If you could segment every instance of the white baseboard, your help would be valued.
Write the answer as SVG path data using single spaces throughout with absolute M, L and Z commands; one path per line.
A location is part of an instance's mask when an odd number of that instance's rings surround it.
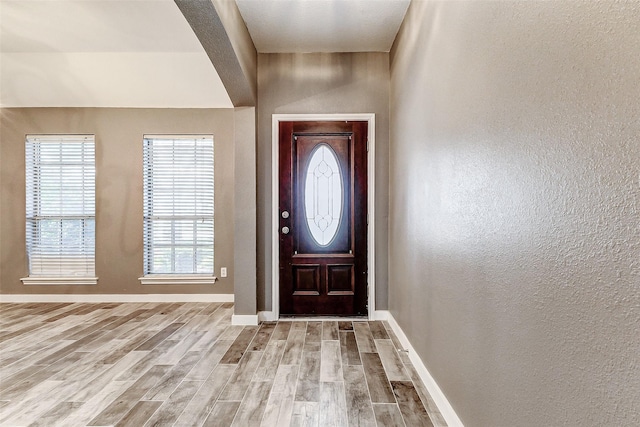
M 258 315 L 234 315 L 236 314 L 232 315 L 231 321 L 232 325 L 258 325 Z
M 386 310 L 375 310 L 373 312 L 370 320 L 378 321 L 382 321 L 389 320 L 390 313 Z
M 130 302 L 234 302 L 234 294 L 0 294 L 0 302 L 9 303 L 23 303 L 55 302 L 59 303 L 74 302 L 102 303 L 107 302 L 121 303 Z
M 406 336 L 391 313 L 387 311 L 387 319 L 392 329 L 398 338 L 400 342 L 407 350 L 411 361 L 446 422 L 449 427 L 464 427 L 462 423 L 444 394 L 431 375 Z
M 258 312 L 258 320 L 259 322 L 266 321 L 277 321 L 278 319 L 273 311 L 262 311 Z

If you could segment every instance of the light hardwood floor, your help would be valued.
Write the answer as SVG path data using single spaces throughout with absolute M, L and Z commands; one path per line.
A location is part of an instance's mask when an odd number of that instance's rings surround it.
M 386 321 L 284 321 L 263 323 L 259 326 L 235 326 L 230 323 L 233 307 L 231 303 L 144 303 L 62 304 L 54 303 L 22 304 L 0 303 L 0 426 L 221 426 L 446 426 L 444 420 Z

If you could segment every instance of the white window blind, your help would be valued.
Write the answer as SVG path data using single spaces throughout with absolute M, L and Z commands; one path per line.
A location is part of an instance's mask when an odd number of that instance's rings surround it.
M 143 153 L 144 165 L 144 275 L 159 274 L 213 274 L 214 268 L 214 148 L 212 136 L 188 136 L 183 137 L 163 136 L 145 136 Z
M 93 135 L 28 135 L 26 141 L 26 242 L 30 276 L 70 276 L 89 277 L 95 275 L 95 144 Z

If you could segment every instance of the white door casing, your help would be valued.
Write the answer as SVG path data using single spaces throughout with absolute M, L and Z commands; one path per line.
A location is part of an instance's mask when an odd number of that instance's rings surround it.
M 353 114 L 272 114 L 272 161 L 271 165 L 272 187 L 271 209 L 272 219 L 271 225 L 272 261 L 271 289 L 272 301 L 272 312 L 263 313 L 261 317 L 265 320 L 275 320 L 279 318 L 279 262 L 279 211 L 278 207 L 279 193 L 279 122 L 286 121 L 364 121 L 368 122 L 368 151 L 367 155 L 368 171 L 367 183 L 369 192 L 367 205 L 368 215 L 368 223 L 367 227 L 368 239 L 367 257 L 368 263 L 368 316 L 370 320 L 375 320 L 375 198 L 376 194 L 375 187 L 375 113 L 357 113 Z

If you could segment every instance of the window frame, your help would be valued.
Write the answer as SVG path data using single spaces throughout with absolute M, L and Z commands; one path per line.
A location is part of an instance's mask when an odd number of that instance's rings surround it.
M 20 278 L 24 285 L 96 285 L 98 280 L 95 273 L 96 224 L 95 193 L 96 183 L 95 134 L 30 134 L 25 137 L 25 232 L 28 277 Z M 74 165 L 76 172 L 80 170 L 83 174 L 78 181 L 71 181 L 68 185 L 80 183 L 82 194 L 73 207 L 83 212 L 63 213 L 64 174 L 74 171 Z M 52 205 L 59 212 L 55 214 L 42 213 L 46 199 L 42 189 L 48 186 L 43 181 L 46 175 L 42 171 L 47 170 L 57 172 L 61 179 L 50 183 L 53 187 L 58 186 L 61 194 L 58 206 Z M 65 221 L 81 221 L 80 244 L 65 247 L 63 243 Z M 44 222 L 57 222 L 59 226 L 58 238 L 59 245 L 48 251 L 42 233 Z M 43 158 L 46 144 L 59 144 L 60 161 L 49 161 L 49 168 L 43 168 L 47 163 Z M 77 147 L 69 151 L 71 157 L 64 158 L 65 145 L 83 144 L 79 149 L 80 162 L 72 156 L 78 156 Z M 88 208 L 85 202 L 86 197 L 90 198 Z M 90 155 L 90 160 L 85 160 L 86 155 Z M 86 176 L 88 168 L 90 175 Z
M 164 135 L 143 135 L 143 275 L 139 280 L 144 285 L 185 284 L 197 285 L 214 283 L 217 279 L 214 274 L 215 270 L 215 217 L 214 213 L 215 193 L 215 140 L 212 134 L 180 135 L 162 134 Z M 159 169 L 154 171 L 153 165 L 151 160 L 153 145 L 156 141 L 172 141 L 174 151 L 177 141 L 188 142 L 193 140 L 194 144 L 185 151 L 193 150 L 195 157 L 199 149 L 195 144 L 198 139 L 211 144 L 210 151 L 211 158 L 207 160 L 203 168 L 211 167 L 210 172 L 211 186 L 204 189 L 204 193 L 201 197 L 207 199 L 210 195 L 210 214 L 204 214 L 197 212 L 197 208 L 186 214 L 176 214 L 175 203 L 173 203 L 173 214 L 158 213 L 153 209 L 157 206 L 153 198 L 160 197 L 154 193 L 154 180 L 171 178 L 174 185 L 176 180 L 175 170 L 176 166 L 176 156 L 175 151 L 171 154 L 172 158 L 171 168 L 165 176 L 154 176 L 161 171 L 167 173 L 167 164 L 161 165 L 165 170 Z M 197 227 L 197 221 L 210 222 L 210 236 L 205 234 L 205 239 L 210 239 L 211 262 L 210 271 L 198 272 L 197 257 L 199 248 L 207 248 L 209 243 L 199 243 Z M 154 249 L 159 247 L 170 248 L 170 272 L 154 269 Z M 191 248 L 193 268 L 191 272 L 179 272 L 175 253 L 178 248 Z M 176 226 L 187 221 L 193 221 L 193 240 L 178 242 Z M 170 226 L 169 241 L 159 242 L 154 242 L 154 224 L 161 227 L 162 223 Z M 193 178 L 197 186 L 207 183 L 208 169 L 200 169 L 205 178 L 199 177 L 195 174 L 185 179 Z M 175 199 L 178 194 L 174 187 L 171 199 Z M 197 159 L 193 159 L 193 168 L 197 170 Z M 198 197 L 200 190 L 194 190 Z M 177 167 L 184 166 L 180 162 Z

